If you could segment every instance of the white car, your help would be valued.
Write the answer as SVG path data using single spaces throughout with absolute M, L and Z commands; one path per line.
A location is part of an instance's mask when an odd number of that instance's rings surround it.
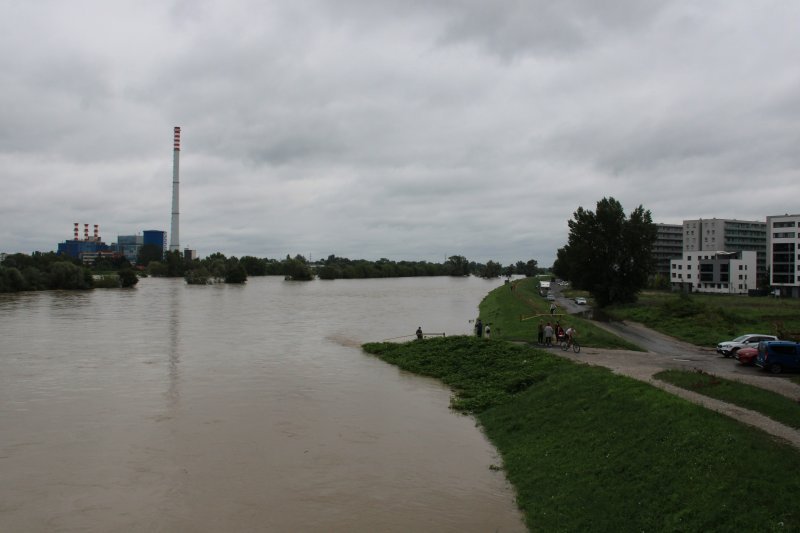
M 757 347 L 760 341 L 775 341 L 779 338 L 773 335 L 755 334 L 745 334 L 732 340 L 719 343 L 716 348 L 716 351 L 726 357 L 733 357 L 739 349 L 745 347 Z
M 576 297 L 574 300 L 577 305 L 587 305 L 587 301 L 586 298 L 582 297 Z

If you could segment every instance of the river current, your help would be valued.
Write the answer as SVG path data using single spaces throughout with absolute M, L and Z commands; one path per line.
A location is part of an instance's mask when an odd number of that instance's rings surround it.
M 449 277 L 291 282 L 269 277 L 249 279 L 245 285 L 189 286 L 179 279 L 144 279 L 131 290 L 58 291 L 0 295 L 0 531 L 192 531 L 398 531 L 525 531 L 512 491 L 501 472 L 489 467 L 501 462 L 473 419 L 448 410 L 450 391 L 436 381 L 408 374 L 361 351 L 361 343 L 412 335 L 419 325 L 426 333 L 469 334 L 479 301 L 501 281 Z

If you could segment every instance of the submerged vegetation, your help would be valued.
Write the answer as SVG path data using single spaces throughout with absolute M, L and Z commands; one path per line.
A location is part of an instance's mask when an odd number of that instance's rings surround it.
M 791 495 L 800 490 L 800 480 L 795 474 L 800 466 L 800 453 L 760 431 L 676 397 L 647 384 L 610 373 L 607 369 L 574 363 L 541 350 L 501 341 L 462 337 L 428 339 L 401 344 L 377 343 L 363 345 L 366 351 L 405 370 L 440 379 L 453 389 L 452 408 L 474 415 L 501 454 L 507 476 L 517 490 L 517 501 L 531 530 L 588 531 L 677 531 L 763 531 L 800 529 L 800 509 L 791 503 Z M 747 505 L 757 494 L 788 495 L 761 499 L 757 505 Z

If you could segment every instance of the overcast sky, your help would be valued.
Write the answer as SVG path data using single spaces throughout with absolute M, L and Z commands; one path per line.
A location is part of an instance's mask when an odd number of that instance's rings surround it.
M 73 222 L 98 224 L 104 241 L 150 229 L 170 230 L 173 126 L 182 126 L 180 245 L 200 252 L 280 258 L 288 254 L 441 261 L 455 253 L 479 262 L 535 259 L 548 267 L 567 238 L 567 223 L 579 205 L 594 210 L 598 199 L 613 195 L 628 212 L 641 204 L 661 223 L 711 217 L 762 220 L 770 214 L 800 213 L 800 1 L 738 0 L 671 1 L 667 0 L 457 1 L 380 0 L 126 1 L 0 0 L 0 252 L 48 251 L 72 236 Z

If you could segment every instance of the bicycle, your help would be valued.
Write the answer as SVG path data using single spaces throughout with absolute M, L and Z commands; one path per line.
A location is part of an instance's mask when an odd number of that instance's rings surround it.
M 573 339 L 571 343 L 569 340 L 563 340 L 560 345 L 563 351 L 569 351 L 570 345 L 575 353 L 579 353 L 581 348 L 579 343 Z

